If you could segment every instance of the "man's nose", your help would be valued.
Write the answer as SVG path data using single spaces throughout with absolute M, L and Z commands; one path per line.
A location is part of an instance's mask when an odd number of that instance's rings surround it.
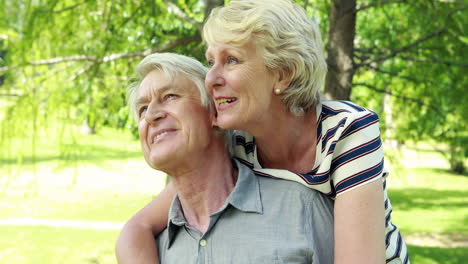
M 164 109 L 159 106 L 155 103 L 150 103 L 148 106 L 148 107 L 145 114 L 145 119 L 147 123 L 152 124 L 156 123 L 157 122 L 166 117 L 167 113 L 164 110 Z
M 212 93 L 213 90 L 221 87 L 225 85 L 225 80 L 223 75 L 223 71 L 220 66 L 214 64 L 208 72 L 206 76 L 205 83 L 205 85 L 209 93 Z

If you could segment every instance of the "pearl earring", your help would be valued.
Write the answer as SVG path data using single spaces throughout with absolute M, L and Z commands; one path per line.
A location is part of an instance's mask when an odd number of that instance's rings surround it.
M 281 93 L 281 89 L 277 88 L 274 90 L 274 91 L 276 95 L 282 94 Z

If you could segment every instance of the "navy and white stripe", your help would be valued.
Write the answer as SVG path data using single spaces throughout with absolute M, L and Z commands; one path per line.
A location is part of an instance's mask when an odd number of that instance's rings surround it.
M 243 163 L 255 170 L 257 175 L 276 177 L 299 182 L 309 187 L 319 191 L 329 196 L 333 199 L 337 196 L 348 191 L 361 186 L 366 183 L 386 177 L 388 173 L 384 165 L 384 158 L 377 114 L 353 103 L 345 101 L 325 101 L 317 107 L 317 152 L 316 163 L 309 173 L 294 173 L 286 170 L 270 169 L 262 168 L 258 161 L 254 138 L 246 132 L 240 131 L 233 131 L 233 148 L 235 157 Z M 386 251 L 387 263 L 409 263 L 407 249 L 398 229 L 391 221 L 392 206 L 388 198 L 385 180 L 383 185 L 385 200 Z

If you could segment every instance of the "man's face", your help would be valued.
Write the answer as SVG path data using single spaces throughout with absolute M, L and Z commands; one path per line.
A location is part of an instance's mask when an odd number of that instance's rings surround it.
M 194 83 L 182 74 L 177 75 L 173 81 L 165 77 L 163 73 L 157 70 L 153 70 L 143 80 L 137 94 L 136 108 L 139 115 L 139 134 L 143 153 L 146 161 L 152 168 L 164 171 L 171 170 L 191 161 L 198 154 L 212 142 L 212 114 L 201 104 L 199 92 Z

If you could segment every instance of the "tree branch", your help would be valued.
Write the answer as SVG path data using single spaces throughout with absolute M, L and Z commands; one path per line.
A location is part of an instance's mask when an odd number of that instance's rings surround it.
M 22 95 L 18 94 L 3 93 L 0 93 L 0 97 L 19 97 Z
M 77 4 L 66 7 L 59 10 L 55 10 L 52 12 L 56 13 L 60 13 L 74 9 L 79 6 L 87 2 L 85 1 L 78 3 Z
M 410 49 L 418 45 L 423 42 L 435 37 L 443 33 L 446 29 L 447 28 L 443 27 L 417 40 L 398 49 L 391 50 L 390 54 L 374 59 L 374 60 L 362 63 L 356 65 L 357 68 L 364 66 L 370 65 L 372 63 L 378 63 L 397 56 L 400 53 Z
M 363 86 L 368 88 L 377 92 L 386 94 L 399 98 L 410 101 L 415 102 L 421 105 L 425 105 L 426 104 L 422 101 L 418 99 L 405 96 L 401 95 L 394 94 L 393 92 L 381 89 L 378 88 L 372 85 L 365 83 L 353 83 L 353 86 Z
M 186 45 L 192 42 L 196 41 L 200 41 L 200 34 L 194 35 L 178 39 L 169 42 L 161 46 L 152 49 L 148 49 L 134 52 L 126 53 L 120 53 L 112 54 L 102 57 L 102 58 L 94 56 L 82 55 L 76 55 L 65 57 L 59 57 L 35 61 L 29 62 L 22 65 L 5 66 L 0 68 L 0 73 L 8 71 L 18 67 L 27 66 L 32 66 L 49 65 L 63 63 L 68 62 L 85 61 L 89 61 L 95 63 L 93 64 L 104 63 L 116 60 L 125 58 L 138 57 L 143 57 L 154 53 L 166 51 L 178 46 L 182 45 Z
M 421 62 L 431 62 L 435 63 L 444 64 L 448 66 L 453 66 L 468 67 L 468 64 L 466 63 L 450 61 L 436 59 L 434 58 L 419 58 L 404 56 L 399 56 L 399 58 L 406 60 Z
M 358 64 L 356 64 L 356 68 L 369 65 L 372 63 L 378 63 L 397 56 L 400 53 L 408 50 L 419 45 L 420 44 L 426 41 L 435 37 L 437 37 L 446 31 L 447 22 L 448 18 L 456 12 L 457 12 L 467 8 L 465 7 L 461 8 L 459 8 L 451 10 L 445 17 L 445 24 L 441 27 L 433 32 L 430 33 L 418 39 L 413 42 L 406 45 L 397 49 L 392 50 L 391 49 L 389 54 L 375 59 L 372 61 L 365 62 Z
M 75 80 L 81 75 L 86 72 L 90 69 L 96 64 L 94 63 L 90 63 L 90 64 L 76 72 L 76 73 L 67 80 L 69 82 L 73 82 Z
M 206 19 L 207 19 L 211 12 L 213 8 L 217 7 L 215 6 L 220 6 L 224 4 L 224 1 L 222 0 L 204 0 L 205 4 L 205 10 L 204 23 Z
M 367 67 L 376 72 L 392 76 L 402 79 L 410 81 L 416 83 L 426 82 L 431 83 L 435 83 L 432 81 L 424 80 L 420 80 L 412 77 L 410 76 L 402 75 L 397 72 L 386 71 L 379 68 L 371 65 L 367 65 Z
M 193 25 L 194 25 L 201 33 L 203 28 L 202 23 L 199 22 L 190 17 L 184 12 L 176 5 L 172 3 L 168 3 L 168 10 L 169 12 L 174 14 L 178 17 L 187 22 Z
M 423 102 L 423 101 L 418 99 L 405 96 L 396 94 L 390 91 L 380 89 L 372 85 L 365 83 L 353 83 L 353 85 L 359 86 L 363 86 L 380 93 L 388 94 L 389 95 L 398 98 L 408 101 L 414 102 L 422 106 L 426 106 L 433 110 L 436 113 L 441 116 L 444 116 L 437 107 L 434 106 Z
M 359 7 L 355 10 L 355 13 L 374 7 L 383 5 L 388 4 L 401 3 L 405 3 L 408 1 L 406 0 L 389 0 L 387 1 L 383 1 L 372 3 L 365 5 L 363 5 Z
M 72 55 L 74 56 L 63 57 L 59 57 L 48 59 L 41 60 L 29 62 L 28 64 L 31 65 L 35 66 L 42 65 L 46 65 L 62 63 L 72 61 L 95 61 L 98 59 L 97 58 L 93 56 L 79 55 Z

